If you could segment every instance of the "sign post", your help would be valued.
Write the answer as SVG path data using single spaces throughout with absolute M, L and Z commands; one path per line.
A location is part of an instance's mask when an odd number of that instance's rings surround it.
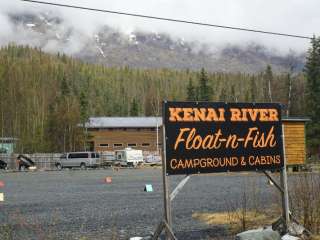
M 281 186 L 283 190 L 282 195 L 282 200 L 283 218 L 285 219 L 286 227 L 287 228 L 290 222 L 289 200 L 288 191 L 287 178 L 286 159 L 285 144 L 284 129 L 284 125 L 282 125 L 282 132 L 283 146 L 284 164 L 280 172 L 280 180 Z
M 163 148 L 161 153 L 162 159 L 162 164 L 163 182 L 163 186 L 164 208 L 164 218 L 160 223 L 155 231 L 153 235 L 153 240 L 157 240 L 164 228 L 166 231 L 166 239 L 169 240 L 176 240 L 176 238 L 171 228 L 172 224 L 171 211 L 171 197 L 169 193 L 169 184 L 168 177 L 166 171 L 167 168 L 166 163 L 167 162 L 166 155 L 166 145 L 162 144 Z M 163 123 L 162 130 L 163 143 L 167 142 L 166 141 L 166 132 L 165 123 Z M 165 115 L 165 111 L 163 108 L 163 116 Z
M 166 173 L 166 157 L 165 150 L 166 152 L 166 147 L 167 146 L 163 145 L 162 157 L 163 179 L 163 183 L 164 201 L 164 216 L 165 220 L 169 227 L 170 225 L 171 227 L 171 204 L 169 192 L 168 177 Z M 162 130 L 163 132 L 163 142 L 165 142 L 166 134 L 165 135 L 165 130 L 164 126 Z
M 288 194 L 284 147 L 283 128 L 281 117 L 281 105 L 274 103 L 241 103 L 187 102 L 165 102 L 163 104 L 163 150 L 162 154 L 164 199 L 164 219 L 159 225 L 153 239 L 157 239 L 165 227 L 168 239 L 176 239 L 172 231 L 171 210 L 171 200 L 188 180 L 191 174 L 214 173 L 218 172 L 259 171 L 265 172 L 269 170 L 281 170 L 281 182 L 283 210 L 283 216 L 288 227 L 289 219 L 289 209 Z M 170 196 L 168 179 L 169 175 L 188 175 Z

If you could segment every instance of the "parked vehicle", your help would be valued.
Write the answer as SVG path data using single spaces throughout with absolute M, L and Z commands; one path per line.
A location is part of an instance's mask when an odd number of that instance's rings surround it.
M 31 170 L 36 170 L 37 168 L 34 161 L 30 158 L 28 156 L 20 154 L 17 158 L 18 168 L 20 171 Z
M 143 163 L 143 157 L 142 150 L 137 150 L 130 148 L 126 148 L 123 150 L 116 150 L 115 153 L 116 158 L 115 161 L 122 166 L 132 166 L 134 167 L 142 163 Z
M 113 152 L 104 152 L 100 153 L 100 166 L 106 168 L 104 167 L 109 167 L 113 165 L 115 165 L 115 153 Z
M 99 153 L 91 152 L 69 152 L 71 153 L 66 153 L 61 156 L 59 160 L 55 164 L 56 168 L 60 170 L 63 168 L 68 168 L 79 167 L 84 170 L 85 169 L 89 167 L 96 167 L 99 165 L 99 161 L 100 157 Z
M 2 169 L 6 170 L 7 168 L 7 163 L 3 160 L 0 159 L 0 169 Z
M 148 165 L 153 166 L 157 166 L 162 164 L 161 157 L 158 155 L 153 155 L 149 154 L 151 155 L 147 155 L 144 160 L 145 164 Z

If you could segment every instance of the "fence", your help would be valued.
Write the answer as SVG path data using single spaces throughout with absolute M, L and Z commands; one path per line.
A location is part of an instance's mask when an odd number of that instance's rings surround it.
M 59 159 L 61 157 L 62 153 L 36 153 L 34 154 L 26 154 L 28 157 L 32 159 L 39 170 L 51 170 L 55 169 L 55 164 Z M 8 169 L 13 170 L 18 170 L 18 167 L 17 158 L 20 154 L 0 154 L 0 160 L 1 160 L 5 161 L 8 165 Z M 104 152 L 100 154 L 100 158 L 98 160 L 98 165 L 102 166 L 108 164 L 104 164 L 111 161 L 115 158 L 114 152 Z M 143 152 L 144 160 L 147 162 L 150 158 L 154 159 L 158 159 L 159 156 L 154 152 L 149 152 L 145 151 Z
M 56 161 L 57 162 L 61 155 L 60 153 L 38 153 L 34 154 L 28 154 L 27 156 L 33 160 L 38 169 L 47 170 L 49 170 L 54 169 L 55 165 Z M 17 158 L 19 154 L 9 154 L 11 155 L 4 154 L 0 154 L 0 159 L 4 161 L 8 164 L 8 168 L 12 170 L 18 170 L 18 167 Z

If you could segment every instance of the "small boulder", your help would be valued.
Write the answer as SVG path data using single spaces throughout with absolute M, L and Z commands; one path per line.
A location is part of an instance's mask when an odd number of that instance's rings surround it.
M 300 238 L 288 235 L 287 233 L 286 235 L 285 235 L 280 239 L 285 240 L 300 240 Z
M 236 235 L 236 240 L 281 240 L 281 238 L 280 234 L 276 231 L 274 231 L 270 228 L 265 228 L 267 229 L 262 229 L 250 230 L 240 233 Z

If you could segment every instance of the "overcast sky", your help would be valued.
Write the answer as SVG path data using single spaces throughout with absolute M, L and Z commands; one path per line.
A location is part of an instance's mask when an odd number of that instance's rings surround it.
M 214 24 L 256 29 L 307 36 L 320 35 L 320 0 L 219 0 L 146 0 L 49 0 L 44 1 L 58 3 L 79 5 L 88 7 L 97 8 L 170 18 L 180 19 Z M 273 36 L 198 26 L 144 19 L 93 12 L 52 7 L 22 2 L 15 0 L 0 0 L 0 38 L 15 38 L 17 34 L 13 32 L 6 16 L 7 13 L 29 11 L 35 12 L 45 10 L 63 16 L 69 24 L 86 34 L 91 35 L 100 25 L 109 25 L 128 33 L 135 30 L 141 30 L 168 33 L 175 37 L 199 41 L 214 45 L 237 44 L 246 44 L 250 42 L 264 43 L 267 47 L 277 49 L 286 52 L 291 49 L 301 52 L 306 51 L 309 46 L 309 40 Z

